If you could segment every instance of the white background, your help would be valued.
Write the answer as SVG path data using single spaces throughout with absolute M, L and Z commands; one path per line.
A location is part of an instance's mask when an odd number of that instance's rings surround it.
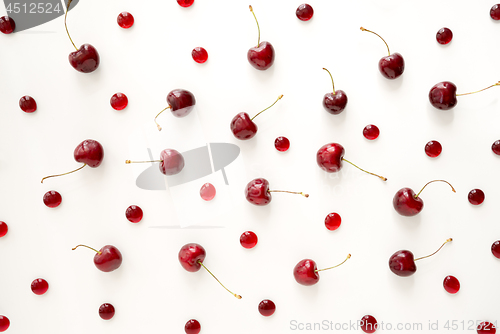
M 350 322 L 370 313 L 384 323 L 424 323 L 440 321 L 440 330 L 446 321 L 498 320 L 500 262 L 490 254 L 490 245 L 498 239 L 499 157 L 491 153 L 491 144 L 500 137 L 499 88 L 459 99 L 457 107 L 449 111 L 436 110 L 428 103 L 428 91 L 437 81 L 454 81 L 460 94 L 480 89 L 499 81 L 498 62 L 500 25 L 488 16 L 494 1 L 310 1 L 316 13 L 310 22 L 299 21 L 294 14 L 300 2 L 255 0 L 251 3 L 259 20 L 263 40 L 271 41 L 277 53 L 273 67 L 263 73 L 252 68 L 245 57 L 248 49 L 257 43 L 257 28 L 246 2 L 196 0 L 191 8 L 182 8 L 174 1 L 82 0 L 67 19 L 75 44 L 92 43 L 101 54 L 101 66 L 93 74 L 81 74 L 70 67 L 67 57 L 73 48 L 64 31 L 63 17 L 19 34 L 0 35 L 0 219 L 9 225 L 9 234 L 0 240 L 0 313 L 11 318 L 9 333 L 182 333 L 185 322 L 194 317 L 202 323 L 202 333 L 290 333 L 290 322 Z M 310 192 L 310 198 L 276 194 L 268 207 L 254 207 L 245 201 L 242 186 L 234 196 L 235 206 L 219 229 L 158 229 L 151 226 L 178 224 L 172 199 L 167 191 L 147 191 L 136 188 L 133 169 L 123 163 L 130 157 L 129 137 L 140 125 L 150 122 L 166 104 L 166 93 L 175 88 L 189 89 L 197 98 L 196 110 L 207 141 L 239 144 L 245 169 L 237 184 L 244 184 L 256 177 L 266 177 L 274 188 Z M 315 165 L 316 150 L 330 141 L 344 145 L 347 159 L 388 178 L 386 183 L 346 165 L 339 175 L 326 175 Z M 96 139 L 104 145 L 105 157 L 101 167 L 40 183 L 41 177 L 78 168 L 72 156 L 75 146 L 84 139 Z M 428 180 L 446 178 L 458 191 L 454 195 L 446 184 L 433 183 L 421 196 L 426 205 L 414 219 L 398 216 L 391 204 L 394 193 L 404 186 L 418 191 Z M 181 246 L 189 242 L 201 243 L 207 251 L 206 265 L 243 300 L 232 298 L 207 272 L 187 273 L 176 259 Z M 406 279 L 393 275 L 386 262 L 396 250 L 409 249 L 418 257 L 432 253 L 449 237 L 455 238 L 437 256 L 418 262 L 417 274 Z M 124 256 L 123 265 L 113 273 L 102 273 L 94 267 L 92 251 L 70 249 L 81 242 L 99 248 L 109 243 L 118 247 Z M 407 67 L 402 77 L 391 82 L 380 75 L 376 63 L 386 52 L 385 45 L 375 35 L 359 31 L 361 25 L 384 36 L 392 51 L 402 53 Z M 252 115 L 271 104 L 282 93 L 285 98 L 257 118 L 258 136 L 247 142 L 237 141 L 228 128 L 234 114 L 244 111 Z M 344 266 L 322 274 L 318 284 L 307 288 L 296 283 L 291 270 L 303 258 L 313 258 L 321 269 L 341 262 L 349 252 L 353 256 Z M 337 89 L 345 90 L 349 100 L 346 110 L 339 116 L 329 115 L 321 105 L 323 95 L 332 89 L 325 67 L 333 73 Z M 64 200 L 57 210 L 44 207 L 42 195 L 48 190 L 59 190 Z M 249 229 L 259 235 L 259 245 L 250 251 L 239 246 L 239 235 Z M 125 209 L 134 203 L 145 211 L 143 222 L 133 225 L 124 218 Z M 131 102 L 124 111 L 113 111 L 108 101 L 115 92 L 124 92 Z M 458 295 L 449 295 L 441 285 L 446 275 L 455 275 L 463 285 Z M 278 305 L 274 316 L 265 319 L 256 311 L 260 300 L 269 298 Z M 323 218 L 331 211 L 342 214 L 342 226 L 335 232 L 326 231 Z M 25 114 L 17 104 L 22 95 L 34 96 L 39 106 L 34 114 Z M 46 295 L 36 296 L 29 290 L 32 279 L 43 277 L 51 284 Z M 134 27 L 123 31 L 115 21 L 120 11 L 129 11 L 136 19 Z M 487 195 L 484 204 L 474 207 L 466 200 L 469 190 L 480 187 Z M 435 160 L 423 153 L 426 141 L 439 140 L 444 152 Z M 438 45 L 435 33 L 446 25 L 455 35 L 449 46 Z M 195 46 L 204 46 L 210 55 L 207 63 L 199 65 L 189 55 Z M 117 309 L 111 322 L 100 319 L 97 308 L 108 301 Z M 282 134 L 291 140 L 291 149 L 282 155 L 273 148 L 274 139 Z M 366 124 L 376 124 L 382 132 L 373 143 L 361 135 Z M 168 123 L 173 117 L 165 113 L 160 122 Z M 186 139 L 179 135 L 178 146 Z M 191 201 L 201 201 L 195 193 Z

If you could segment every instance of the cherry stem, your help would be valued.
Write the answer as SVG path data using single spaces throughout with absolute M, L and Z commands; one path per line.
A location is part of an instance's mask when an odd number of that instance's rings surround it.
M 420 194 L 425 188 L 425 187 L 431 183 L 436 182 L 444 182 L 451 186 L 453 192 L 456 192 L 452 185 L 448 182 L 444 180 L 434 180 L 429 182 L 428 182 L 420 191 L 416 196 L 415 194 L 415 198 L 419 198 L 418 197 Z
M 276 101 L 270 106 L 263 110 L 257 114 L 252 118 L 251 119 L 253 122 L 253 118 L 254 119 L 259 115 L 273 106 L 284 96 L 282 95 L 280 95 Z
M 385 44 L 387 48 L 389 56 L 391 55 L 388 44 L 385 41 L 381 36 L 374 32 L 369 30 L 362 27 L 360 27 L 360 30 L 369 32 L 374 34 L 378 36 Z
M 81 245 L 78 245 L 75 247 L 71 249 L 74 250 L 79 247 L 81 246 L 84 247 L 88 248 L 94 251 L 100 255 L 103 253 L 99 251 L 98 251 L 95 249 L 91 247 L 85 245 L 79 244 Z
M 163 162 L 163 160 L 159 160 L 147 161 L 136 161 L 126 160 L 125 162 L 126 164 L 137 163 L 148 163 L 159 162 Z
M 268 190 L 269 194 L 271 192 L 281 192 L 293 194 L 298 194 L 303 196 L 307 198 L 309 197 L 309 194 L 305 194 L 302 192 L 293 192 L 289 191 L 275 190 Z
M 384 181 L 387 181 L 387 178 L 384 177 L 367 171 L 361 168 L 349 161 L 344 158 L 342 158 L 342 160 L 347 162 L 357 168 L 364 172 L 374 176 L 378 177 Z
M 415 261 L 416 261 L 426 258 L 430 257 L 434 255 L 441 250 L 444 246 L 444 245 L 453 240 L 454 239 L 450 238 L 448 239 L 443 243 L 439 249 L 430 255 L 422 257 L 419 258 L 414 260 Z
M 86 164 L 84 164 L 84 165 L 75 170 L 62 174 L 48 176 L 43 178 L 41 181 L 42 184 L 44 180 L 49 178 L 61 176 L 67 175 L 75 172 L 80 170 L 86 166 L 88 165 Z
M 242 296 L 239 295 L 232 292 L 223 285 L 215 276 L 215 275 L 210 272 L 199 259 L 198 262 L 210 275 L 212 275 L 217 282 L 219 282 L 220 285 L 235 297 L 238 299 L 242 299 Z
M 156 124 L 159 131 L 163 130 L 162 129 L 160 125 L 158 124 L 156 120 L 159 115 L 164 111 L 171 108 L 171 106 L 169 106 L 167 107 L 158 113 L 154 119 L 154 121 Z
M 456 96 L 461 96 L 473 94 L 478 93 L 482 91 L 486 90 L 495 86 L 500 86 L 500 81 L 486 88 L 482 89 L 478 91 L 466 93 L 460 94 L 456 94 Z
M 258 22 L 258 21 L 251 5 L 250 4 L 249 8 L 253 15 L 257 24 L 258 30 L 258 41 L 257 48 L 260 44 L 260 28 Z
M 337 94 L 335 93 L 334 84 L 333 78 L 330 72 L 331 71 L 329 71 L 325 68 L 322 69 L 326 71 L 329 73 L 329 74 L 331 78 L 333 90 L 333 95 Z
M 73 0 L 68 0 L 67 8 L 66 10 L 64 22 L 66 30 L 66 31 L 71 42 L 77 51 L 78 51 L 78 49 L 74 43 L 69 33 L 66 22 L 68 11 L 69 13 L 69 8 L 72 1 Z
M 347 258 L 341 263 L 335 266 L 327 268 L 316 270 L 314 271 L 316 272 L 323 271 L 331 269 L 338 267 L 343 264 L 349 259 L 351 258 L 351 254 L 348 254 Z

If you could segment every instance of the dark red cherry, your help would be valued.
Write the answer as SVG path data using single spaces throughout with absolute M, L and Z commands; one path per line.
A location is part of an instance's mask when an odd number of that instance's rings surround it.
M 75 148 L 74 153 L 74 159 L 78 162 L 84 163 L 90 167 L 94 168 L 98 167 L 102 163 L 104 155 L 104 151 L 102 145 L 96 140 L 89 139 L 82 142 Z
M 182 154 L 177 151 L 173 149 L 166 149 L 161 152 L 160 157 L 161 163 L 160 161 L 159 167 L 161 172 L 166 175 L 174 175 L 180 173 L 184 167 L 185 163 Z
M 168 93 L 167 98 L 167 102 L 173 115 L 176 117 L 184 117 L 188 115 L 192 110 L 195 106 L 196 102 L 194 95 L 190 92 L 186 90 L 182 89 L 175 89 Z
M 242 246 L 243 247 L 247 249 L 250 249 L 256 246 L 258 242 L 258 238 L 256 234 L 254 232 L 250 231 L 245 231 L 240 237 L 240 243 Z
M 494 20 L 500 20 L 500 4 L 494 4 L 490 10 L 490 17 Z
M 200 196 L 203 200 L 208 201 L 209 201 L 213 200 L 216 194 L 216 188 L 210 183 L 206 183 L 201 187 L 200 192 Z
M 295 279 L 299 284 L 307 286 L 314 285 L 319 281 L 320 277 L 318 273 L 317 268 L 315 261 L 308 259 L 304 259 L 297 263 L 297 264 L 294 268 L 293 274 Z
M 453 35 L 452 31 L 448 28 L 444 27 L 439 30 L 438 31 L 436 35 L 436 39 L 439 44 L 441 44 L 445 45 L 451 42 Z
M 5 222 L 1 221 L 0 222 L 0 237 L 4 237 L 7 234 L 8 230 L 8 226 Z
M 76 51 L 70 53 L 68 57 L 70 64 L 78 71 L 84 73 L 90 73 L 96 70 L 100 63 L 100 57 L 96 49 L 92 45 L 88 44 L 84 44 Z
M 341 216 L 337 213 L 331 213 L 327 215 L 325 219 L 325 225 L 328 230 L 333 231 L 339 228 L 341 224 Z
M 331 114 L 336 115 L 340 114 L 345 108 L 348 101 L 347 96 L 344 91 L 340 90 L 335 90 L 333 78 L 330 72 L 325 68 L 322 69 L 325 70 L 329 73 L 332 81 L 333 92 L 327 93 L 324 95 L 323 102 L 323 106 L 325 110 Z
M 477 327 L 477 333 L 480 334 L 494 334 L 496 333 L 496 329 L 495 325 L 487 321 L 483 322 L 481 322 Z
M 42 295 L 46 293 L 49 287 L 48 283 L 45 279 L 40 278 L 36 279 L 31 283 L 31 291 L 37 295 Z
M 184 269 L 190 272 L 198 272 L 201 268 L 201 264 L 204 260 L 206 256 L 206 252 L 204 248 L 200 245 L 195 243 L 190 243 L 183 246 L 179 252 L 178 257 L 181 264 Z
M 123 12 L 119 14 L 117 18 L 117 22 L 119 26 L 125 29 L 127 29 L 133 26 L 134 22 L 134 18 L 133 15 L 127 12 Z
M 196 334 L 200 333 L 201 329 L 201 325 L 200 324 L 197 320 L 193 319 L 188 320 L 185 325 L 185 330 L 186 334 Z
M 116 110 L 122 110 L 127 107 L 128 103 L 128 99 L 126 95 L 122 93 L 117 93 L 113 95 L 110 100 L 111 107 Z
M 374 140 L 377 139 L 380 133 L 380 131 L 378 127 L 374 125 L 367 125 L 363 130 L 363 135 L 366 139 L 370 140 Z
M 274 144 L 276 149 L 281 152 L 284 152 L 288 150 L 290 146 L 290 142 L 286 137 L 280 136 L 281 137 L 277 137 Z
M 115 313 L 115 309 L 113 305 L 109 303 L 103 303 L 99 308 L 99 316 L 104 320 L 109 320 L 113 317 Z
M 36 102 L 32 97 L 28 96 L 24 96 L 20 99 L 19 103 L 20 107 L 24 112 L 28 113 L 32 113 L 36 111 L 37 110 L 37 106 Z
M 194 0 L 177 0 L 177 3 L 182 7 L 190 7 L 192 4 L 193 6 Z
M 403 277 L 411 276 L 415 273 L 417 269 L 414 261 L 414 257 L 412 252 L 407 250 L 401 250 L 391 255 L 389 262 L 389 266 L 392 272 L 397 275 Z
M 267 300 L 263 300 L 259 303 L 258 308 L 260 314 L 266 317 L 268 317 L 274 314 L 276 309 L 275 303 L 273 301 L 266 299 Z
M 202 47 L 195 47 L 192 51 L 192 57 L 195 62 L 200 63 L 204 63 L 206 62 L 208 58 L 208 54 L 206 50 Z
M 14 31 L 16 26 L 14 20 L 8 16 L 2 16 L 4 17 L 0 17 L 0 32 L 2 32 L 4 34 L 10 34 Z
M 252 6 L 249 6 L 250 10 L 252 13 L 257 23 L 259 34 L 258 42 L 256 47 L 250 48 L 247 53 L 247 58 L 249 62 L 252 66 L 258 70 L 266 70 L 272 66 L 274 62 L 275 55 L 275 51 L 271 43 L 266 41 L 260 42 L 260 28 L 256 17 L 253 11 Z
M 373 333 L 378 329 L 378 325 L 377 321 L 373 316 L 369 315 L 366 315 L 361 319 L 360 326 L 364 333 Z
M 441 154 L 442 150 L 442 146 L 438 141 L 432 140 L 433 141 L 429 141 L 425 146 L 425 152 L 428 156 L 433 158 L 437 157 Z
M 457 88 L 453 83 L 446 81 L 437 84 L 432 87 L 429 93 L 429 98 L 430 102 L 435 108 L 443 110 L 447 110 L 451 109 L 456 106 L 457 102 L 457 96 L 456 92 Z
M 262 178 L 258 178 L 253 180 L 248 183 L 245 189 L 245 196 L 247 200 L 251 203 L 256 205 L 263 206 L 269 204 L 272 198 L 271 194 L 269 190 L 269 183 L 266 179 Z
M 397 53 L 391 54 L 388 46 L 384 39 L 381 36 L 374 32 L 361 27 L 360 29 L 374 34 L 378 36 L 385 44 L 387 48 L 388 52 L 388 56 L 382 57 L 379 61 L 379 71 L 385 78 L 390 79 L 395 79 L 402 75 L 404 71 L 405 65 L 404 59 L 401 54 Z
M 495 153 L 496 155 L 500 155 L 500 140 L 498 140 L 493 143 L 491 148 L 494 154 Z
M 308 4 L 302 4 L 297 8 L 296 12 L 296 16 L 302 21 L 308 21 L 313 17 L 314 11 L 312 7 Z
M 335 143 L 331 143 L 323 146 L 318 150 L 317 155 L 317 163 L 319 167 L 327 172 L 331 173 L 338 172 L 342 168 L 343 164 L 343 157 L 345 153 L 345 150 L 342 145 Z
M 492 254 L 497 258 L 500 259 L 500 240 L 497 240 L 492 244 L 491 249 Z M 1 237 L 1 233 L 0 235 Z
M 244 112 L 240 112 L 232 120 L 230 126 L 232 132 L 235 137 L 241 140 L 247 140 L 253 138 L 257 132 L 258 128 L 256 124 L 252 120 L 248 114 Z
M 137 223 L 141 221 L 143 217 L 143 211 L 140 207 L 135 205 L 130 205 L 126 210 L 126 214 L 125 212 L 126 217 L 129 221 L 133 223 Z
M 122 262 L 122 255 L 116 247 L 111 245 L 107 245 L 103 247 L 98 251 L 95 249 L 85 245 L 78 245 L 72 249 L 74 250 L 81 246 L 88 248 L 96 252 L 94 259 L 94 263 L 96 267 L 100 270 L 104 272 L 110 272 L 115 270 L 119 268 Z
M 43 197 L 43 201 L 46 206 L 50 208 L 54 208 L 59 206 L 61 204 L 62 200 L 62 196 L 56 191 L 50 191 L 46 193 L 45 193 Z
M 411 188 L 403 188 L 397 191 L 393 199 L 393 207 L 400 215 L 409 217 L 414 216 L 422 210 L 424 205 L 423 201 L 419 196 L 428 184 L 439 181 L 447 183 L 451 187 L 453 192 L 456 192 L 452 185 L 446 181 L 442 180 L 434 180 L 429 182 L 422 188 L 417 195 Z
M 478 205 L 482 204 L 485 198 L 485 196 L 484 192 L 480 189 L 474 189 L 469 192 L 468 197 L 469 202 L 474 205 Z
M 451 294 L 456 294 L 460 289 L 460 283 L 456 277 L 450 275 L 450 276 L 445 277 L 444 281 L 443 282 L 443 286 L 446 291 Z
M 8 318 L 6 316 L 0 315 L 0 332 L 4 332 L 5 331 L 9 328 L 10 324 L 10 322 Z

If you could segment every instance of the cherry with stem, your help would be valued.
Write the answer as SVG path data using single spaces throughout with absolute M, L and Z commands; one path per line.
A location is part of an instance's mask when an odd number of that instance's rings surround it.
M 429 100 L 432 106 L 438 109 L 443 110 L 448 110 L 454 108 L 457 104 L 457 96 L 462 96 L 469 95 L 481 92 L 496 86 L 500 86 L 500 81 L 494 84 L 482 89 L 477 91 L 459 94 L 456 94 L 457 89 L 456 85 L 451 82 L 447 81 L 442 81 L 433 86 L 429 92 Z
M 345 108 L 348 101 L 347 96 L 344 91 L 340 90 L 335 90 L 334 82 L 333 77 L 328 69 L 323 68 L 323 70 L 327 71 L 331 79 L 333 91 L 324 95 L 323 102 L 323 106 L 327 112 L 331 114 L 336 115 L 340 114 Z
M 448 184 L 451 188 L 453 192 L 456 192 L 452 185 L 448 181 L 442 180 L 433 180 L 424 185 L 424 186 L 417 194 L 410 188 L 403 188 L 398 191 L 395 195 L 393 199 L 393 204 L 394 208 L 400 215 L 409 217 L 417 215 L 418 213 L 422 211 L 424 203 L 422 199 L 419 197 L 422 192 L 430 183 L 437 182 L 443 182 Z
M 308 259 L 301 260 L 294 268 L 293 274 L 295 279 L 298 283 L 302 285 L 309 286 L 316 284 L 320 280 L 319 272 L 329 270 L 338 267 L 343 264 L 352 257 L 349 253 L 345 260 L 341 263 L 335 266 L 327 268 L 322 269 L 318 269 L 314 260 Z
M 251 5 L 249 8 L 254 17 L 257 24 L 258 32 L 258 41 L 257 46 L 249 49 L 247 53 L 247 58 L 249 62 L 252 66 L 258 70 L 266 70 L 272 66 L 274 62 L 275 52 L 272 44 L 266 41 L 260 42 L 260 27 L 258 21 Z
M 391 54 L 389 47 L 385 40 L 381 36 L 374 32 L 365 28 L 361 27 L 360 30 L 372 33 L 379 37 L 383 41 L 387 48 L 388 56 L 382 57 L 379 61 L 379 70 L 384 77 L 388 79 L 395 79 L 402 75 L 404 71 L 405 65 L 404 60 L 401 54 L 397 53 Z
M 185 162 L 182 154 L 177 151 L 173 149 L 166 149 L 161 152 L 160 156 L 160 160 L 144 161 L 136 161 L 126 160 L 125 162 L 126 164 L 137 163 L 149 163 L 160 162 L 159 166 L 160 172 L 166 175 L 174 175 L 180 173 L 185 166 Z
M 248 202 L 255 205 L 260 206 L 264 206 L 270 203 L 272 199 L 271 192 L 277 192 L 296 194 L 301 195 L 307 198 L 310 196 L 302 192 L 296 192 L 281 190 L 269 190 L 269 181 L 263 178 L 258 178 L 253 180 L 248 183 L 245 189 L 245 196 Z

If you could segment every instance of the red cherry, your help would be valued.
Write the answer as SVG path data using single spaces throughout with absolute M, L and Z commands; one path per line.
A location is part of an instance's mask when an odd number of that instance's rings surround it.
M 48 283 L 45 279 L 39 278 L 37 279 L 35 279 L 31 284 L 31 290 L 37 295 L 42 295 L 46 293 L 49 287 Z
M 4 17 L 0 17 L 0 32 L 2 32 L 4 34 L 10 34 L 15 30 L 16 24 L 15 26 L 15 21 L 11 18 L 7 16 L 2 16 Z
M 261 111 L 251 118 L 247 113 L 242 112 L 236 115 L 232 120 L 230 124 L 231 131 L 232 131 L 234 136 L 238 139 L 243 140 L 247 140 L 252 138 L 256 135 L 258 128 L 256 124 L 252 120 L 262 113 L 276 104 L 284 95 L 280 95 L 276 101 L 272 105 Z
M 182 7 L 190 7 L 192 4 L 193 6 L 194 0 L 177 0 L 177 3 Z
M 269 183 L 266 179 L 262 178 L 258 178 L 253 180 L 248 183 L 245 189 L 245 196 L 247 200 L 251 203 L 255 205 L 262 206 L 269 204 L 272 198 L 271 192 L 282 192 L 301 195 L 307 198 L 310 195 L 300 192 L 296 192 L 277 190 L 269 190 Z
M 298 262 L 293 271 L 294 277 L 297 282 L 302 285 L 309 286 L 318 283 L 320 277 L 319 272 L 335 268 L 341 265 L 347 261 L 351 257 L 350 253 L 345 260 L 341 263 L 333 267 L 318 270 L 316 264 L 313 260 L 307 259 L 302 260 Z
M 6 316 L 0 315 L 0 332 L 4 332 L 5 331 L 9 328 L 10 324 L 10 322 L 8 318 Z
M 190 319 L 192 320 L 187 321 L 185 325 L 185 330 L 186 334 L 196 334 L 200 333 L 201 329 L 201 327 L 200 323 L 196 320 L 194 319 Z
M 258 70 L 266 70 L 273 65 L 275 56 L 275 52 L 272 44 L 266 41 L 260 42 L 260 28 L 257 19 L 253 10 L 252 6 L 249 6 L 250 10 L 252 13 L 257 23 L 259 34 L 258 42 L 256 47 L 253 47 L 248 50 L 247 57 L 248 60 L 251 65 Z
M 192 51 L 192 57 L 195 62 L 200 63 L 204 63 L 206 62 L 208 58 L 208 54 L 206 50 L 202 47 L 195 47 Z
M 447 243 L 453 240 L 450 238 L 444 242 L 438 250 L 430 255 L 421 257 L 415 260 L 412 252 L 408 250 L 401 250 L 396 252 L 390 257 L 389 262 L 389 267 L 392 272 L 398 276 L 407 277 L 413 275 L 417 270 L 415 262 L 416 261 L 432 256 L 438 252 Z
M 107 245 L 103 247 L 98 251 L 95 249 L 85 245 L 78 245 L 72 249 L 74 250 L 81 246 L 88 248 L 96 252 L 96 254 L 94 257 L 94 263 L 96 267 L 100 270 L 104 272 L 110 272 L 115 270 L 119 268 L 122 262 L 122 255 L 116 247 L 111 245 Z
M 364 333 L 373 333 L 378 329 L 378 325 L 377 321 L 373 316 L 369 315 L 365 315 L 361 320 L 360 326 Z
M 500 155 L 500 140 L 495 141 L 492 145 L 492 149 L 493 153 L 497 154 L 495 155 Z
M 168 106 L 161 111 L 155 116 L 154 121 L 156 124 L 159 131 L 163 130 L 156 120 L 157 118 L 164 111 L 168 109 L 171 111 L 174 116 L 180 118 L 185 117 L 190 114 L 196 104 L 196 100 L 193 94 L 189 91 L 182 89 L 174 89 L 168 93 L 167 98 L 166 97 Z
M 113 317 L 115 313 L 115 309 L 113 305 L 109 303 L 103 303 L 99 308 L 99 316 L 104 320 L 109 320 Z
M 446 291 L 451 294 L 456 294 L 460 289 L 460 283 L 456 277 L 452 276 L 446 276 L 443 282 L 443 286 Z
M 453 35 L 452 31 L 448 28 L 444 27 L 439 30 L 436 35 L 436 39 L 439 44 L 441 44 L 445 45 L 452 41 Z
M 5 222 L 1 221 L 0 222 L 0 237 L 4 237 L 7 234 L 8 230 L 8 226 Z
M 256 246 L 258 242 L 258 238 L 256 234 L 254 232 L 250 231 L 245 231 L 240 237 L 240 243 L 242 246 L 243 247 L 247 249 L 250 249 Z
M 137 163 L 144 163 L 159 162 L 159 168 L 160 172 L 166 175 L 174 175 L 180 173 L 185 166 L 185 162 L 182 154 L 177 151 L 173 149 L 164 149 L 160 154 L 160 160 L 148 161 L 136 161 L 126 160 L 125 162 L 126 164 Z
M 134 19 L 133 15 L 127 12 L 123 12 L 118 15 L 117 20 L 118 25 L 123 28 L 126 29 L 131 28 L 134 23 Z
M 126 95 L 122 93 L 117 93 L 113 95 L 110 100 L 111 107 L 116 110 L 122 110 L 127 107 L 128 103 L 128 99 Z
M 451 187 L 453 192 L 456 192 L 452 185 L 448 182 L 444 180 L 434 180 L 429 182 L 422 188 L 418 194 L 415 194 L 411 188 L 403 188 L 398 191 L 393 198 L 393 204 L 394 208 L 400 215 L 409 217 L 417 215 L 422 210 L 424 205 L 423 201 L 419 196 L 421 192 L 425 189 L 428 184 L 439 181 L 447 183 Z
M 468 197 L 469 202 L 474 205 L 478 205 L 482 204 L 485 198 L 485 195 L 483 191 L 479 189 L 474 189 L 469 192 Z
M 37 106 L 36 102 L 32 97 L 28 96 L 24 96 L 20 99 L 19 103 L 20 107 L 24 112 L 28 113 L 32 113 L 36 111 L 37 110 Z
M 339 228 L 341 224 L 341 216 L 337 213 L 331 213 L 327 215 L 325 219 L 325 225 L 328 230 L 333 231 Z
M 333 92 L 325 94 L 323 100 L 323 106 L 325 110 L 331 114 L 336 115 L 340 114 L 345 108 L 348 101 L 347 96 L 344 91 L 340 90 L 335 91 L 334 83 L 333 78 L 330 72 L 324 67 L 323 70 L 327 71 L 331 78 L 333 90 Z
M 490 15 L 493 20 L 500 20 L 500 4 L 496 4 L 494 5 L 493 5 L 490 11 Z
M 56 191 L 50 191 L 46 193 L 45 193 L 43 197 L 43 201 L 46 206 L 50 208 L 54 208 L 59 206 L 61 204 L 62 200 L 62 196 Z
M 395 79 L 402 75 L 404 71 L 405 65 L 404 60 L 401 54 L 397 53 L 391 54 L 388 46 L 384 39 L 381 36 L 374 32 L 361 27 L 360 30 L 369 32 L 374 34 L 378 36 L 385 44 L 387 48 L 388 52 L 388 56 L 382 57 L 379 61 L 379 71 L 385 78 L 390 79 Z
M 234 293 L 229 290 L 208 270 L 203 263 L 206 256 L 206 252 L 204 248 L 200 245 L 195 243 L 188 243 L 181 248 L 179 252 L 178 257 L 180 263 L 184 269 L 190 272 L 198 272 L 202 266 L 212 277 L 218 281 L 221 286 L 238 299 L 242 298 L 241 296 Z
M 206 183 L 201 187 L 200 191 L 200 195 L 203 200 L 208 201 L 209 201 L 213 200 L 216 194 L 216 190 L 214 186 L 210 183 Z
M 141 221 L 143 217 L 143 213 L 142 209 L 138 206 L 134 205 L 130 205 L 126 210 L 126 214 L 125 212 L 126 217 L 129 221 L 133 223 L 137 223 Z
M 477 333 L 480 334 L 494 334 L 496 333 L 496 329 L 495 325 L 491 323 L 486 321 L 487 322 L 481 322 L 477 327 Z
M 492 85 L 478 91 L 470 92 L 468 93 L 456 94 L 457 87 L 451 82 L 445 81 L 437 84 L 432 87 L 429 93 L 429 98 L 430 102 L 435 108 L 443 110 L 447 110 L 451 109 L 455 107 L 457 103 L 457 96 L 461 96 L 473 94 L 481 92 L 488 89 L 496 86 L 500 86 L 500 81 Z
M 296 16 L 302 21 L 308 21 L 313 17 L 314 11 L 312 7 L 308 4 L 302 4 L 297 8 L 296 12 Z
M 497 240 L 492 244 L 491 249 L 492 254 L 497 258 L 500 259 L 500 240 Z
M 380 133 L 380 131 L 378 127 L 374 125 L 367 125 L 363 130 L 363 135 L 366 139 L 370 140 L 374 140 L 377 139 Z
M 290 146 L 290 142 L 286 137 L 280 136 L 281 137 L 277 137 L 274 144 L 276 149 L 281 152 L 284 152 L 288 150 Z
M 275 303 L 273 301 L 266 299 L 267 300 L 263 300 L 259 303 L 258 308 L 260 314 L 266 317 L 268 317 L 274 314 L 276 309 Z
M 442 146 L 438 141 L 432 140 L 433 141 L 429 141 L 425 146 L 425 152 L 429 157 L 433 158 L 437 157 L 441 154 L 442 150 Z

